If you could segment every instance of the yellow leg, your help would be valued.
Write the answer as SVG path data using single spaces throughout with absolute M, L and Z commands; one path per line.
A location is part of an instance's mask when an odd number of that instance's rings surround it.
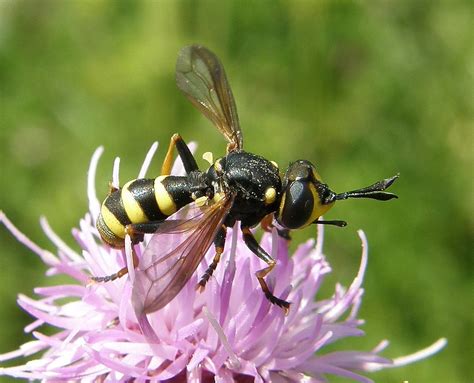
M 167 153 L 166 154 L 162 167 L 161 171 L 161 175 L 170 175 L 173 161 L 174 154 L 174 150 L 176 146 L 176 142 L 182 139 L 181 138 L 178 133 L 177 135 L 175 132 L 171 138 Z

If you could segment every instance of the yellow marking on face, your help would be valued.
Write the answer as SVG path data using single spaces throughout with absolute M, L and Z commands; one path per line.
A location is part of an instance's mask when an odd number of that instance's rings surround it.
M 279 168 L 278 163 L 272 160 L 270 161 L 278 170 Z
M 314 179 L 322 183 L 323 182 L 321 177 L 317 171 L 316 171 L 314 167 L 311 167 L 312 174 Z
M 284 192 L 281 199 L 278 211 L 278 217 L 282 217 L 284 206 L 285 208 L 286 197 L 286 193 Z
M 334 202 L 327 204 L 322 204 L 318 193 L 315 186 L 312 183 L 307 186 L 309 187 L 312 194 L 313 199 L 314 203 L 312 212 L 308 220 L 307 221 L 302 227 L 306 226 L 310 224 L 326 213 L 334 204 L 336 202 Z
M 276 199 L 276 194 L 277 196 L 276 189 L 272 187 L 270 187 L 266 189 L 265 194 L 265 198 L 264 203 L 267 205 L 272 204 Z
M 132 223 L 141 223 L 148 222 L 148 218 L 140 205 L 136 200 L 133 195 L 128 189 L 129 185 L 135 180 L 132 180 L 124 185 L 121 191 L 121 197 L 124 208 L 127 215 Z
M 101 214 L 105 224 L 110 230 L 113 234 L 120 238 L 125 238 L 125 228 L 119 221 L 111 211 L 103 204 L 101 208 Z
M 155 197 L 159 208 L 161 212 L 169 216 L 176 212 L 177 208 L 175 203 L 171 196 L 165 188 L 162 182 L 167 176 L 160 176 L 155 179 L 154 187 L 155 191 Z

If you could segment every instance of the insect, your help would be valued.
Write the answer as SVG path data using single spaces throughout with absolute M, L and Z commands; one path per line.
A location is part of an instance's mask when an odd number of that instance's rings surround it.
M 111 190 L 102 205 L 97 227 L 102 239 L 112 247 L 123 248 L 126 234 L 130 235 L 133 244 L 139 243 L 147 232 L 153 234 L 139 262 L 135 256 L 136 277 L 134 283 L 134 296 L 140 297 L 143 313 L 149 313 L 161 309 L 176 296 L 193 274 L 209 248 L 214 244 L 216 252 L 212 262 L 200 279 L 198 287 L 203 288 L 217 267 L 224 248 L 227 228 L 239 221 L 244 241 L 250 250 L 267 265 L 255 274 L 266 297 L 272 303 L 288 311 L 290 303 L 273 295 L 265 280 L 277 263 L 257 242 L 250 229 L 260 223 L 266 227 L 275 219 L 282 235 L 290 230 L 299 229 L 312 224 L 330 224 L 345 227 L 345 221 L 323 221 L 319 219 L 338 201 L 350 198 L 369 198 L 383 201 L 398 197 L 394 194 L 385 191 L 398 177 L 398 175 L 382 180 L 364 188 L 337 194 L 324 183 L 311 162 L 302 159 L 291 163 L 282 178 L 278 166 L 273 162 L 244 150 L 243 139 L 233 95 L 222 65 L 216 55 L 203 46 L 193 45 L 183 48 L 179 53 L 176 66 L 176 80 L 178 88 L 215 126 L 228 141 L 226 156 L 212 162 L 206 171 L 199 170 L 195 159 L 183 139 L 177 134 L 173 135 L 162 166 L 161 175 L 155 179 L 138 179 L 128 182 L 121 188 Z M 169 175 L 175 149 L 184 164 L 186 176 Z M 97 281 L 107 281 L 115 279 L 127 273 L 126 268 L 106 277 L 93 277 Z

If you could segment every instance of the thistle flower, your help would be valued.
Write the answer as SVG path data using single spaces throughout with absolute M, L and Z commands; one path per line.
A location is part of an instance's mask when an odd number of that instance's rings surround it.
M 36 319 L 25 328 L 35 339 L 23 345 L 17 350 L 0 356 L 0 361 L 42 353 L 39 357 L 16 367 L 0 368 L 0 375 L 49 381 L 120 382 L 213 382 L 324 382 L 327 374 L 338 375 L 362 382 L 372 381 L 358 373 L 399 366 L 425 358 L 439 351 L 447 342 L 442 338 L 431 346 L 410 356 L 392 359 L 379 355 L 389 342 L 383 341 L 370 351 L 340 351 L 325 353 L 324 348 L 342 338 L 365 335 L 360 327 L 364 322 L 357 317 L 363 294 L 362 284 L 367 262 L 367 242 L 363 231 L 358 232 L 362 245 L 362 258 L 358 273 L 348 289 L 336 284 L 334 294 L 330 298 L 314 300 L 320 286 L 331 269 L 322 251 L 323 231 L 320 226 L 317 240 L 302 243 L 290 257 L 286 241 L 273 232 L 264 234 L 260 244 L 278 260 L 278 265 L 267 279 L 275 294 L 292 302 L 290 313 L 286 317 L 281 309 L 270 304 L 262 293 L 254 272 L 262 268 L 259 259 L 248 250 L 237 230 L 228 230 L 229 243 L 218 268 L 202 293 L 195 291 L 195 285 L 214 255 L 211 248 L 193 277 L 173 301 L 162 309 L 138 319 L 132 304 L 133 267 L 129 275 L 109 283 L 89 284 L 90 276 L 109 274 L 130 263 L 130 242 L 124 251 L 109 248 L 101 242 L 95 226 L 100 206 L 95 190 L 95 171 L 103 149 L 99 148 L 93 155 L 88 174 L 89 211 L 72 233 L 81 250 L 80 254 L 67 246 L 53 231 L 43 217 L 40 222 L 44 231 L 57 249 L 56 254 L 40 248 L 23 234 L 0 211 L 0 220 L 17 239 L 39 256 L 48 267 L 47 276 L 62 274 L 71 277 L 74 282 L 69 284 L 35 288 L 38 300 L 19 294 L 18 304 Z M 157 147 L 156 142 L 150 150 L 138 176 L 143 178 Z M 58 328 L 57 332 L 49 337 L 36 329 L 45 324 Z M 118 185 L 118 159 L 113 170 L 113 184 Z M 174 175 L 184 171 L 178 160 L 174 168 Z M 138 257 L 142 254 L 149 237 L 138 247 Z

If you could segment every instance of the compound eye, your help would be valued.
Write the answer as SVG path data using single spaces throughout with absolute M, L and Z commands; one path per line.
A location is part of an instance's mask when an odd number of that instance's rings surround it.
M 288 229 L 297 229 L 311 223 L 311 218 L 314 206 L 315 192 L 313 184 L 305 181 L 300 181 L 299 180 L 290 183 L 284 192 L 278 215 L 278 222 Z

